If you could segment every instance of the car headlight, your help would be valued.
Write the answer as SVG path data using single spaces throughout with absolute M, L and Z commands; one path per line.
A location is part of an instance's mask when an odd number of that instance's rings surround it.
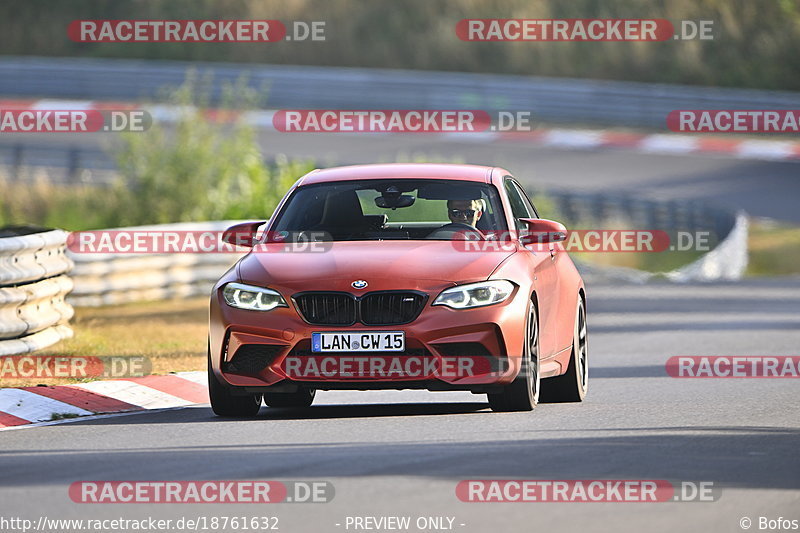
M 224 301 L 230 306 L 241 309 L 260 311 L 268 311 L 278 307 L 289 307 L 282 296 L 275 290 L 238 283 L 227 283 L 222 290 Z
M 444 290 L 436 299 L 432 305 L 444 305 L 456 309 L 472 308 L 491 305 L 502 302 L 508 298 L 513 291 L 514 286 L 511 282 L 504 280 L 491 280 L 487 281 L 457 286 Z

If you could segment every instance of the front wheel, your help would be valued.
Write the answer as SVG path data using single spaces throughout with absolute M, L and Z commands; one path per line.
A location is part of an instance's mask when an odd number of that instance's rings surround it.
M 239 418 L 256 416 L 261 406 L 262 397 L 261 394 L 253 394 L 238 396 L 231 393 L 230 389 L 219 382 L 214 373 L 211 364 L 209 350 L 208 371 L 209 394 L 212 410 L 218 416 Z
M 503 412 L 514 411 L 531 411 L 538 402 L 540 385 L 539 364 L 539 338 L 538 315 L 535 302 L 531 300 L 525 331 L 525 337 L 522 361 L 522 367 L 518 375 L 512 383 L 504 387 L 501 392 L 488 394 L 489 405 L 493 411 Z
M 585 398 L 588 388 L 588 342 L 585 304 L 582 297 L 579 297 L 576 312 L 572 350 L 569 364 L 566 372 L 561 376 L 545 379 L 542 383 L 542 401 L 550 403 L 581 402 Z

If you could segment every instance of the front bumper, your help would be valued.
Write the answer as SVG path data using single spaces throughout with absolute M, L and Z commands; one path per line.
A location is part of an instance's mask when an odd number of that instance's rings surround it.
M 518 286 L 512 296 L 502 303 L 480 308 L 460 310 L 431 305 L 439 291 L 426 291 L 429 297 L 419 316 L 412 323 L 389 326 L 319 326 L 306 323 L 296 309 L 290 292 L 280 290 L 289 306 L 265 312 L 246 311 L 228 306 L 221 297 L 220 284 L 212 292 L 210 310 L 209 346 L 212 369 L 221 382 L 247 392 L 264 391 L 293 391 L 299 386 L 327 389 L 423 388 L 433 390 L 469 390 L 475 392 L 493 391 L 515 379 L 520 369 L 528 301 L 527 292 Z M 311 333 L 327 331 L 377 332 L 382 331 L 403 331 L 407 340 L 404 353 L 311 353 Z M 382 364 L 376 359 L 384 359 L 388 363 Z

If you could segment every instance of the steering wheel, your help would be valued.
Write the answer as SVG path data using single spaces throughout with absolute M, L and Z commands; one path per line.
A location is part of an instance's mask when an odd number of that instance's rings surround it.
M 465 223 L 451 222 L 435 230 L 426 236 L 426 239 L 449 240 L 453 240 L 453 237 L 459 234 L 463 235 L 462 240 L 471 240 L 473 236 L 479 239 L 483 239 L 482 233 L 474 227 Z

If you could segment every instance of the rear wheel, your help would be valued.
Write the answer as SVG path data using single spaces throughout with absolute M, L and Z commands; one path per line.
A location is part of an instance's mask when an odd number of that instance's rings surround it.
M 531 411 L 538 402 L 540 385 L 539 366 L 539 338 L 538 315 L 535 303 L 530 301 L 528 317 L 526 323 L 525 338 L 521 369 L 519 374 L 512 383 L 504 387 L 503 392 L 488 394 L 489 403 L 492 410 L 501 412 L 516 411 Z
M 574 328 L 573 346 L 570 360 L 567 371 L 561 376 L 545 379 L 542 383 L 542 401 L 551 403 L 574 402 L 580 402 L 585 398 L 588 388 L 588 342 L 585 305 L 582 297 L 579 297 Z
M 208 377 L 210 401 L 213 412 L 219 416 L 228 417 L 251 417 L 257 414 L 261 406 L 262 394 L 237 395 L 233 395 L 230 389 L 219 382 L 212 369 L 209 349 L 208 370 Z
M 311 406 L 314 399 L 316 390 L 302 387 L 297 392 L 291 393 L 266 393 L 263 395 L 265 404 L 270 407 L 281 407 L 302 408 Z

